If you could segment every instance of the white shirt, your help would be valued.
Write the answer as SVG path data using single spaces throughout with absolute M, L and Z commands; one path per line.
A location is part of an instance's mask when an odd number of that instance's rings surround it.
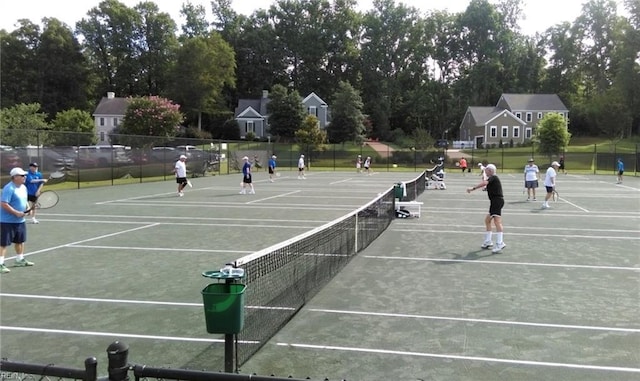
M 304 168 L 305 166 L 304 162 L 304 158 L 302 157 L 300 157 L 298 163 L 298 168 Z
M 534 181 L 538 180 L 538 178 L 539 168 L 534 163 L 533 165 L 529 165 L 525 166 L 524 172 L 525 174 L 525 181 Z
M 179 178 L 184 177 L 186 178 L 187 177 L 186 166 L 185 162 L 178 160 L 175 165 L 174 170 L 175 168 L 176 177 Z
M 545 179 L 544 181 L 544 185 L 548 187 L 554 187 L 555 185 L 555 179 L 557 175 L 556 171 L 553 167 L 549 167 L 546 173 Z

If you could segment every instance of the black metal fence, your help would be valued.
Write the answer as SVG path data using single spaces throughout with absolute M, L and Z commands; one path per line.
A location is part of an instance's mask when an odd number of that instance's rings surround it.
M 16 362 L 5 359 L 0 360 L 0 380 L 12 380 L 21 381 L 34 380 L 36 376 L 41 380 L 46 379 L 94 381 L 129 381 L 132 373 L 136 381 L 153 378 L 160 380 L 212 381 L 303 381 L 289 377 L 261 376 L 253 374 L 245 374 L 214 372 L 182 369 L 160 368 L 128 363 L 129 346 L 117 341 L 107 347 L 108 363 L 107 368 L 108 376 L 98 376 L 97 367 L 98 363 L 95 357 L 85 359 L 85 368 L 71 368 L 56 366 L 52 364 L 45 365 Z

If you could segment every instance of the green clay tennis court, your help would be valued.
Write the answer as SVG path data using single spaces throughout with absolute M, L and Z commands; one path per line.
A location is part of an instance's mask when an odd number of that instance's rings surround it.
M 522 174 L 500 174 L 507 202 L 503 211 L 506 247 L 500 255 L 481 249 L 484 216 L 489 206 L 485 192 L 464 193 L 465 188 L 478 182 L 477 176 L 448 173 L 446 190 L 426 190 L 417 200 L 424 202 L 421 218 L 396 219 L 380 237 L 362 251 L 285 326 L 239 369 L 243 373 L 337 380 L 640 380 L 640 179 L 631 177 L 617 185 L 613 176 L 561 175 L 557 181 L 561 199 L 548 210 L 540 209 L 543 192 L 539 187 L 537 202 L 528 202 L 522 192 Z M 323 225 L 362 206 L 398 182 L 409 180 L 419 174 L 375 173 L 372 177 L 343 172 L 309 172 L 306 180 L 298 180 L 292 171 L 270 183 L 264 173 L 255 174 L 256 195 L 238 195 L 240 175 L 197 178 L 183 198 L 177 198 L 174 181 L 61 191 L 59 205 L 38 214 L 39 225 L 29 225 L 28 258 L 36 264 L 33 268 L 12 268 L 13 247 L 7 251 L 7 264 L 13 272 L 1 275 L 0 356 L 17 361 L 80 367 L 86 357 L 97 356 L 103 374 L 107 346 L 117 339 L 130 345 L 129 361 L 150 366 L 216 370 L 223 369 L 223 336 L 206 333 L 201 292 L 211 281 L 200 274 Z

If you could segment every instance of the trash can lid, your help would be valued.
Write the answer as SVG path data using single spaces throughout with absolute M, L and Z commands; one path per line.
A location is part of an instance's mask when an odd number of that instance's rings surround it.
M 244 277 L 244 272 L 240 274 L 236 272 L 228 273 L 224 273 L 218 270 L 211 270 L 207 271 L 203 271 L 202 275 L 204 277 L 216 279 L 240 279 Z

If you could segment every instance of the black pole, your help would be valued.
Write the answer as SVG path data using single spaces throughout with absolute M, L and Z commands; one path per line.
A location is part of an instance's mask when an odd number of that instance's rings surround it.
M 234 356 L 235 358 L 234 351 L 234 334 L 225 333 L 224 337 L 225 341 L 224 348 L 224 373 L 234 373 Z M 230 290 L 230 284 L 234 283 L 234 279 L 226 279 L 225 283 Z
M 108 361 L 108 379 L 111 381 L 129 381 L 128 372 L 129 367 L 128 362 L 128 355 L 129 347 L 127 344 L 116 341 L 107 347 Z

